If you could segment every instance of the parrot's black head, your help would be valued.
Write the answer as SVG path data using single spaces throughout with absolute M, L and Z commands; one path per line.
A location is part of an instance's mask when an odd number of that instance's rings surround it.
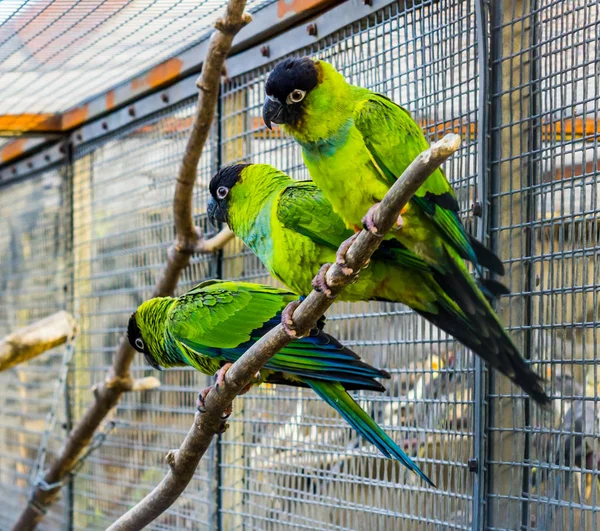
M 208 218 L 211 223 L 216 226 L 218 222 L 228 223 L 228 210 L 229 194 L 231 190 L 240 179 L 241 173 L 250 164 L 237 164 L 222 168 L 212 177 L 209 187 L 211 197 L 208 202 L 207 209 Z
M 127 336 L 130 344 L 135 350 L 143 354 L 149 365 L 158 370 L 162 370 L 150 353 L 144 340 L 136 318 L 138 312 L 134 312 L 130 317 L 127 329 Z
M 308 93 L 319 84 L 319 76 L 318 63 L 307 57 L 287 59 L 278 63 L 269 76 L 266 83 L 266 98 L 263 105 L 263 119 L 266 125 L 270 130 L 272 123 L 289 125 L 293 126 L 302 118 L 304 111 L 304 101 Z

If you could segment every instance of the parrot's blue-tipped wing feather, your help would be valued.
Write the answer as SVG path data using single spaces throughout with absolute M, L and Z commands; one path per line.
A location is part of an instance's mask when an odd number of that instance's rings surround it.
M 364 437 L 381 451 L 385 456 L 396 459 L 419 476 L 431 486 L 436 486 L 420 469 L 412 460 L 373 420 L 352 398 L 340 384 L 307 379 L 306 383 L 325 401 L 332 407 L 356 430 Z

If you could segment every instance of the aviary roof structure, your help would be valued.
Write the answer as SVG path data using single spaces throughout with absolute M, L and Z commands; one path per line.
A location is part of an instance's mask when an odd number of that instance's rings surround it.
M 227 0 L 0 0 L 0 115 L 30 114 L 35 115 L 60 113 L 120 83 L 168 58 L 207 37 L 211 27 Z M 249 0 L 247 10 L 252 11 L 274 0 Z

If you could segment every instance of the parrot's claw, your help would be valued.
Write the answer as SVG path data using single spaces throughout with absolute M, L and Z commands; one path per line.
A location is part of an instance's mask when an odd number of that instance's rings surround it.
M 359 233 L 356 233 L 347 239 L 340 245 L 336 254 L 336 264 L 341 267 L 342 273 L 346 276 L 352 276 L 357 274 L 353 269 L 347 266 L 346 255 L 351 245 L 355 242 L 358 237 Z
M 218 391 L 219 386 L 224 384 L 225 380 L 225 376 L 227 372 L 231 367 L 233 363 L 226 363 L 214 374 L 216 382 L 215 387 L 216 385 L 216 390 Z
M 201 413 L 206 413 L 205 401 L 207 394 L 212 390 L 213 386 L 209 386 L 204 389 L 198 394 L 197 403 L 197 410 Z M 226 408 L 221 416 L 222 419 L 227 419 L 232 413 L 232 404 L 227 408 Z
M 197 409 L 200 413 L 204 413 L 206 411 L 205 402 L 206 397 L 213 387 L 212 385 L 204 389 L 198 394 L 197 403 Z M 215 389 L 218 393 L 218 387 L 224 383 L 225 379 L 225 375 L 232 365 L 231 363 L 227 363 L 219 369 L 215 375 L 216 382 Z M 261 375 L 260 371 L 257 371 L 252 379 L 255 379 L 242 389 L 239 395 L 243 395 L 250 391 L 253 386 L 261 381 Z M 227 419 L 231 415 L 233 410 L 232 405 L 229 405 L 229 407 L 225 409 L 221 417 L 223 419 Z M 227 429 L 228 425 L 224 424 L 224 429 L 218 433 L 222 433 Z
M 367 212 L 362 221 L 364 229 L 368 231 L 377 236 L 383 237 L 383 234 L 380 233 L 374 221 L 374 216 L 380 204 L 381 203 L 375 203 Z M 403 219 L 400 213 L 397 218 L 394 230 L 400 230 L 403 226 Z
M 301 303 L 301 300 L 297 300 L 291 302 L 286 306 L 282 312 L 281 317 L 281 323 L 283 328 L 287 335 L 295 339 L 301 338 L 305 336 L 298 333 L 293 319 L 293 315 L 295 311 Z
M 322 265 L 319 271 L 314 279 L 313 278 L 312 285 L 316 291 L 324 293 L 328 298 L 333 298 L 331 290 L 326 281 L 326 275 L 332 264 L 327 263 Z

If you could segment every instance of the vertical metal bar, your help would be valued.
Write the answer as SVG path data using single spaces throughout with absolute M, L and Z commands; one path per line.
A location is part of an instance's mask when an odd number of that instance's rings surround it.
M 500 128 L 502 120 L 502 106 L 501 102 L 502 84 L 502 37 L 503 1 L 490 1 L 489 18 L 490 30 L 489 51 L 489 77 L 488 81 L 489 99 L 489 114 L 488 118 L 489 138 L 489 193 L 497 196 L 500 189 L 500 162 L 502 155 L 502 150 Z M 489 493 L 494 481 L 494 467 L 486 466 L 494 454 L 494 438 L 489 436 L 489 423 L 495 416 L 495 401 L 487 401 L 487 414 L 485 428 L 487 439 L 487 445 L 485 455 L 486 480 L 485 496 L 486 510 L 485 519 L 486 523 L 492 521 L 492 505 L 489 501 Z M 499 224 L 499 217 L 497 206 L 497 201 L 490 201 L 487 211 L 490 231 L 490 248 L 495 251 L 499 248 L 498 234 L 495 230 Z M 488 394 L 494 384 L 493 371 L 488 371 L 486 380 Z
M 215 445 L 216 453 L 215 457 L 216 469 L 215 500 L 215 519 L 213 522 L 215 531 L 222 531 L 222 519 L 221 517 L 223 505 L 222 492 L 223 480 L 222 457 L 222 443 L 223 435 L 219 432 Z M 221 82 L 220 90 L 215 117 L 216 125 L 216 131 L 212 154 L 214 172 L 218 171 L 221 167 L 222 161 L 221 144 L 222 146 L 222 106 L 223 86 Z M 223 275 L 223 270 L 224 254 L 221 248 L 217 253 L 216 276 L 220 279 Z M 222 229 L 222 224 L 219 224 L 218 230 Z
M 488 129 L 489 99 L 489 72 L 488 23 L 489 17 L 487 0 L 478 0 L 475 7 L 476 21 L 479 84 L 477 122 L 477 200 L 481 208 L 481 220 L 477 223 L 476 236 L 480 241 L 484 241 L 487 230 L 488 193 L 487 189 L 488 171 L 488 151 L 489 133 Z M 484 522 L 485 488 L 485 478 L 486 472 L 484 451 L 486 434 L 485 429 L 485 370 L 482 359 L 475 355 L 474 410 L 474 457 L 477 462 L 477 470 L 474 476 L 472 508 L 472 530 L 477 531 L 483 529 Z
M 73 243 L 74 222 L 73 215 L 73 209 L 74 201 L 73 192 L 74 158 L 73 147 L 69 140 L 65 139 L 62 144 L 65 151 L 65 158 L 64 163 L 66 171 L 65 179 L 67 188 L 65 196 L 68 219 L 66 225 L 68 228 L 68 233 L 65 244 L 66 261 L 65 266 L 67 272 L 65 276 L 65 303 L 73 315 L 76 315 L 74 311 L 74 290 Z M 69 377 L 73 372 L 76 356 L 73 356 L 69 364 L 69 369 L 67 373 L 67 380 L 64 387 L 65 391 L 64 395 L 65 405 L 65 435 L 69 434 L 73 425 L 73 417 L 70 388 L 72 379 Z M 71 476 L 66 484 L 65 507 L 67 525 L 66 530 L 73 531 L 74 527 L 74 494 L 73 477 Z
M 535 249 L 533 224 L 535 220 L 535 203 L 533 195 L 533 187 L 537 181 L 537 165 L 536 158 L 539 152 L 539 132 L 540 128 L 539 97 L 540 93 L 539 78 L 539 27 L 537 13 L 537 0 L 530 0 L 530 28 L 529 57 L 530 61 L 529 70 L 529 112 L 527 125 L 528 129 L 528 147 L 526 177 L 526 213 L 524 269 L 526 273 L 524 291 L 524 350 L 523 354 L 526 359 L 532 359 L 533 339 L 532 335 L 533 317 L 533 293 L 535 269 L 533 261 L 533 254 Z M 522 507 L 521 524 L 523 529 L 528 529 L 530 520 L 529 502 L 528 498 L 530 478 L 531 454 L 531 399 L 524 399 L 524 450 L 523 463 L 530 466 L 523 466 L 522 481 Z

